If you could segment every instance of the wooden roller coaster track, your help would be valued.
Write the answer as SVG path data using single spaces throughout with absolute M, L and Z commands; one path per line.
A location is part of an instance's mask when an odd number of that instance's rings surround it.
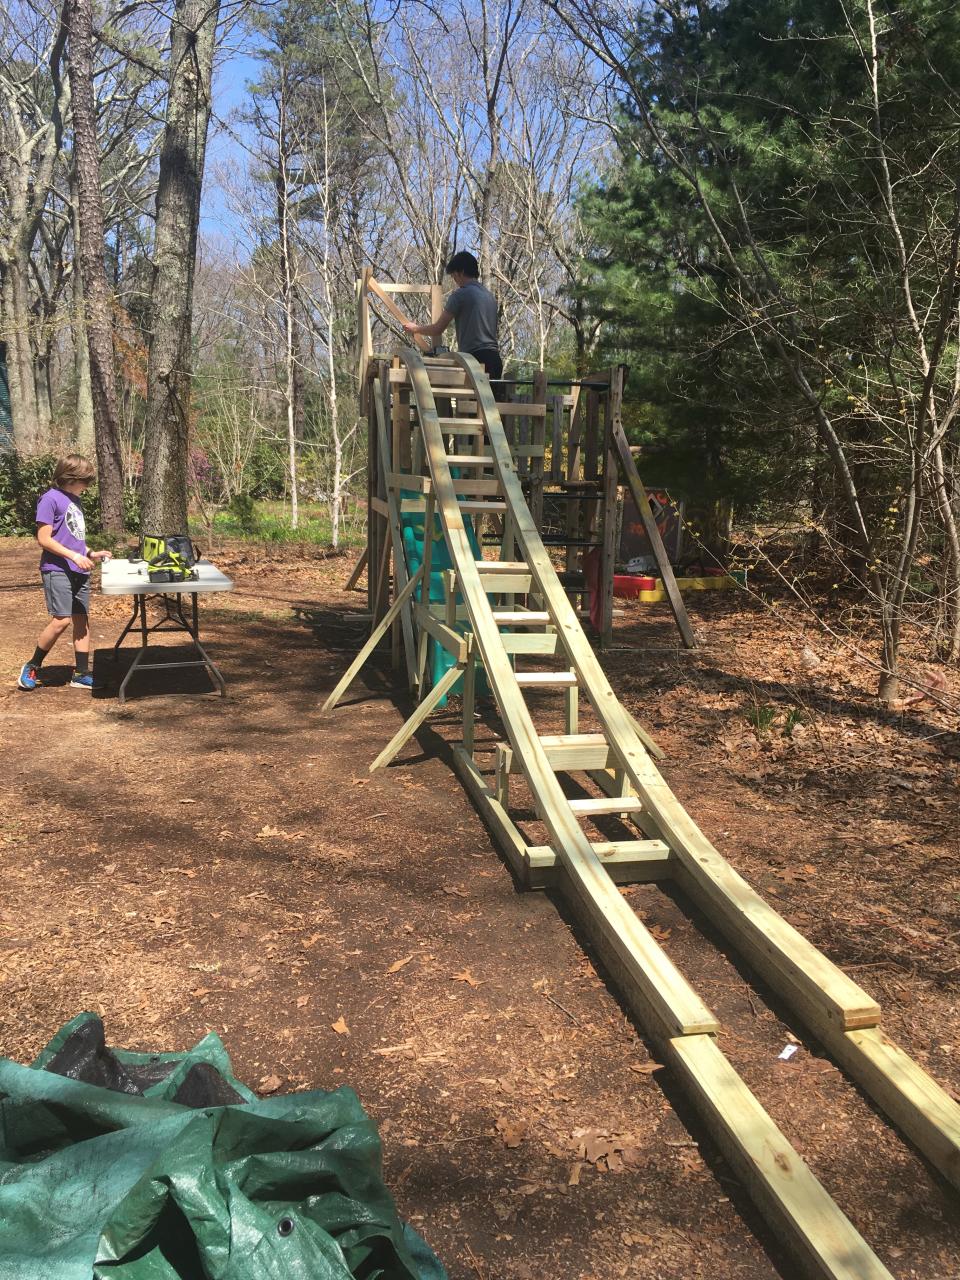
M 395 575 L 393 603 L 327 700 L 325 710 L 332 710 L 383 636 L 399 621 L 410 684 L 420 692 L 416 711 L 370 767 L 385 766 L 459 680 L 463 681 L 463 741 L 453 749 L 457 772 L 519 879 L 530 888 L 552 883 L 563 892 L 648 1039 L 678 1078 L 740 1179 L 806 1274 L 838 1280 L 877 1280 L 890 1275 L 738 1075 L 717 1044 L 718 1022 L 618 891 L 621 883 L 671 879 L 790 1008 L 822 1046 L 952 1184 L 960 1188 L 960 1106 L 882 1031 L 876 1002 L 771 908 L 719 854 L 679 803 L 653 763 L 659 750 L 621 705 L 583 631 L 528 509 L 490 384 L 475 360 L 463 355 L 429 358 L 407 347 L 392 364 L 382 360 L 371 383 L 381 470 L 388 475 L 387 498 Z M 480 668 L 498 707 L 504 738 L 496 747 L 492 771 L 479 767 L 474 740 L 474 703 Z M 550 841 L 530 846 L 510 814 L 510 777 L 522 774 Z M 432 532 L 438 517 L 451 568 L 443 573 L 445 600 L 429 600 Z M 565 733 L 540 733 L 533 718 L 550 688 L 563 697 Z M 635 839 L 593 841 L 582 824 L 609 814 L 636 828 Z M 403 521 L 423 516 L 423 562 L 409 571 L 404 546 Z M 389 439 L 393 391 L 405 396 L 404 417 L 410 428 L 406 450 Z M 478 558 L 475 526 L 484 520 L 496 525 L 500 544 L 496 561 Z M 427 689 L 427 648 L 430 638 L 451 656 L 448 670 Z M 601 794 L 571 800 L 560 781 L 563 774 L 584 774 Z M 579 733 L 581 699 L 590 705 L 600 732 Z M 620 423 L 614 414 L 607 446 L 616 450 Z M 518 669 L 532 655 L 539 669 Z

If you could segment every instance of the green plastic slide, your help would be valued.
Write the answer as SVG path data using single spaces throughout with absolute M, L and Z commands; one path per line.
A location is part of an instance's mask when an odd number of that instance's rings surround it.
M 380 1138 L 351 1089 L 259 1098 L 231 1075 L 229 1057 L 215 1033 L 185 1053 L 150 1055 L 107 1049 L 100 1018 L 87 1012 L 68 1022 L 29 1068 L 0 1058 L 0 1280 L 317 1280 L 446 1280 L 444 1269 L 425 1243 L 400 1220 L 381 1176 Z

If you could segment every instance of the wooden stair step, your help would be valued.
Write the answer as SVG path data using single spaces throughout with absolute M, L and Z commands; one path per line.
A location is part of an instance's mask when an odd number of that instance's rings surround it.
M 506 502 L 494 501 L 467 501 L 458 503 L 460 511 L 470 514 L 477 514 L 491 512 L 501 513 L 507 511 L 507 506 Z
M 604 796 L 570 800 L 569 804 L 574 813 L 583 817 L 590 817 L 614 814 L 621 814 L 639 812 L 643 807 L 642 801 L 637 796 L 628 796 L 610 797 Z
M 518 685 L 523 688 L 571 687 L 579 684 L 575 671 L 557 672 L 550 672 L 536 671 L 534 672 L 517 672 L 515 676 Z
M 487 574 L 481 571 L 480 576 L 481 585 L 487 594 L 514 594 L 527 595 L 533 587 L 532 575 L 528 572 L 512 574 Z
M 493 617 L 499 626 L 529 626 L 546 625 L 550 623 L 551 615 L 547 612 L 541 612 L 530 610 L 493 610 Z
M 529 572 L 529 567 L 526 562 L 513 562 L 481 560 L 476 562 L 478 569 L 486 573 L 507 573 L 511 574 Z
M 603 733 L 583 733 L 585 734 L 541 735 L 539 739 L 553 770 L 567 772 L 606 769 L 617 762 Z
M 452 434 L 454 428 L 461 428 L 465 431 L 474 434 L 481 433 L 485 425 L 482 419 L 478 418 L 450 417 L 439 416 L 438 421 L 445 434 Z
M 451 454 L 447 456 L 447 461 L 449 466 L 473 466 L 492 467 L 492 456 L 489 454 Z
M 646 882 L 667 879 L 672 873 L 671 850 L 665 842 L 655 839 L 639 839 L 613 842 L 597 842 L 591 844 L 611 878 L 618 884 Z M 551 873 L 558 865 L 556 855 L 551 845 L 527 846 L 526 859 L 530 874 L 531 887 L 546 886 L 552 879 Z
M 536 632 L 538 631 L 503 631 L 500 637 L 505 653 L 519 655 L 554 656 L 558 650 L 560 639 L 556 631 Z

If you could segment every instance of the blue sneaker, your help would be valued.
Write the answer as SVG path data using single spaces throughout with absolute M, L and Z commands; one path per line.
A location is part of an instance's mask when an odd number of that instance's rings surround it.
M 31 691 L 37 688 L 39 684 L 38 673 L 38 668 L 28 662 L 23 665 L 17 683 L 18 687 L 23 690 Z
M 68 687 L 92 690 L 94 686 L 93 676 L 89 673 L 81 673 L 75 671 Z

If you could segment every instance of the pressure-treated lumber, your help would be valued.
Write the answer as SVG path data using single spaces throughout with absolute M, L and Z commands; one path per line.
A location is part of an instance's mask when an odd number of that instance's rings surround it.
M 709 1036 L 694 1036 L 670 1040 L 664 1054 L 704 1116 L 729 1163 L 780 1235 L 788 1241 L 807 1275 L 835 1280 L 893 1280 L 889 1272 L 823 1188 Z
M 333 709 L 355 678 L 410 598 L 420 580 L 421 573 L 419 569 L 408 581 L 390 608 L 373 631 L 342 677 L 323 704 L 322 712 L 326 713 Z
M 881 1280 L 889 1274 L 736 1074 L 713 1038 L 717 1022 L 621 898 L 617 884 L 671 877 L 811 1028 L 829 1051 L 946 1176 L 960 1186 L 960 1106 L 882 1032 L 876 1003 L 781 918 L 716 851 L 666 786 L 649 756 L 658 750 L 617 700 L 577 620 L 531 518 L 489 384 L 469 357 L 456 357 L 481 426 L 483 454 L 459 457 L 493 471 L 504 495 L 501 560 L 475 561 L 463 517 L 475 504 L 461 498 L 430 383 L 435 380 L 445 403 L 466 398 L 444 393 L 452 362 L 424 362 L 410 349 L 403 354 L 419 432 L 401 459 L 394 444 L 392 489 L 412 487 L 403 466 L 428 467 L 427 510 L 435 502 L 454 569 L 445 574 L 447 606 L 409 605 L 422 645 L 430 634 L 455 656 L 456 666 L 446 673 L 370 767 L 382 767 L 402 747 L 459 677 L 464 675 L 464 746 L 454 748 L 454 765 L 522 884 L 532 887 L 550 884 L 559 888 L 595 942 L 606 967 L 658 1050 L 680 1079 L 733 1167 L 806 1274 L 826 1280 Z M 496 745 L 493 778 L 483 775 L 472 755 L 475 664 L 482 662 L 508 738 Z M 509 813 L 509 778 L 522 771 L 550 840 L 531 847 Z M 554 687 L 563 693 L 565 734 L 537 735 L 523 692 Z M 640 827 L 645 839 L 590 841 L 579 822 L 613 814 Z M 565 670 L 515 673 L 510 654 L 518 650 L 555 653 Z M 567 798 L 556 773 L 585 772 L 603 795 Z M 593 707 L 601 732 L 578 733 L 580 690 Z M 511 601 L 520 592 L 537 598 L 538 609 L 520 610 Z M 327 703 L 331 705 L 358 669 L 357 661 Z M 584 412 L 595 415 L 595 397 Z M 429 554 L 419 573 L 429 573 Z
M 652 548 L 674 617 L 686 648 L 695 648 L 697 643 L 667 554 L 638 471 L 618 414 L 611 422 L 611 443 L 619 458 L 624 477 L 641 517 L 645 532 Z
M 640 740 L 631 717 L 620 704 L 565 595 L 525 503 L 505 438 L 492 422 L 496 411 L 489 387 L 480 386 L 475 394 L 486 420 L 496 469 L 515 520 L 518 544 L 544 603 L 548 603 L 580 688 L 592 705 L 607 739 L 614 748 L 630 782 L 650 816 L 654 828 L 646 831 L 669 842 L 685 875 L 684 887 L 694 890 L 699 900 L 707 899 L 717 923 L 735 934 L 736 944 L 761 963 L 765 978 L 801 1011 L 815 1029 L 838 1026 L 845 1030 L 877 1024 L 880 1010 L 874 1001 L 766 904 L 716 852 L 670 792 Z M 470 357 L 455 355 L 453 359 L 465 366 Z
M 462 509 L 453 490 L 431 384 L 426 367 L 412 348 L 401 352 L 416 399 L 430 473 L 452 562 L 458 566 L 458 585 L 471 614 L 476 644 L 501 709 L 512 748 L 526 760 L 526 776 L 539 813 L 563 859 L 565 873 L 576 886 L 575 896 L 601 953 L 615 959 L 632 976 L 626 998 L 678 1034 L 717 1030 L 716 1019 L 660 949 L 608 877 L 575 818 L 546 759 L 489 606 L 465 531 Z M 471 357 L 456 357 L 476 391 L 478 374 L 492 409 L 493 401 L 486 378 Z M 503 482 L 506 470 L 513 485 L 518 485 L 511 460 L 498 458 L 497 470 Z M 501 448 L 507 449 L 501 428 Z
M 463 673 L 462 668 L 456 665 L 449 668 L 383 750 L 369 766 L 370 773 L 386 766 L 403 747 L 437 705 L 451 690 Z

